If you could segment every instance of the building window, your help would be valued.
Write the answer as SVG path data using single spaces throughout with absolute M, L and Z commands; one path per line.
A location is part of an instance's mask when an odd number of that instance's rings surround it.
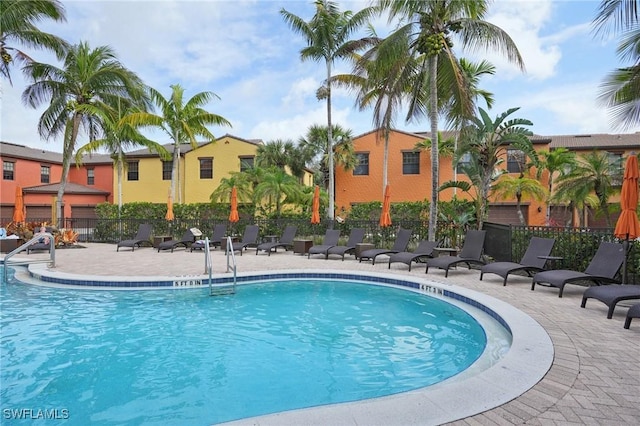
M 171 180 L 172 171 L 173 161 L 162 161 L 162 180 Z
M 50 183 L 50 168 L 49 166 L 41 165 L 41 183 Z
M 213 177 L 213 158 L 201 158 L 199 159 L 200 167 L 200 179 L 212 179 Z
M 138 161 L 131 161 L 127 162 L 127 180 L 132 181 L 138 181 L 139 179 L 139 165 Z
M 356 153 L 357 164 L 353 171 L 353 175 L 369 175 L 369 153 Z
M 87 185 L 94 185 L 95 183 L 95 173 L 93 168 L 89 168 L 88 170 L 87 168 Z
M 240 157 L 240 171 L 243 172 L 250 170 L 254 168 L 254 156 L 243 156 L 245 157 Z
M 471 155 L 469 152 L 465 152 L 459 159 L 456 168 L 456 173 L 459 174 L 465 174 L 463 170 L 471 164 Z
M 520 173 L 524 172 L 525 168 L 525 155 L 523 151 L 515 149 L 507 149 L 507 171 L 510 173 Z
M 403 174 L 407 175 L 410 174 L 420 174 L 420 152 L 403 152 Z
M 3 164 L 3 179 L 6 180 L 14 180 L 14 172 L 15 164 L 14 162 L 4 161 Z

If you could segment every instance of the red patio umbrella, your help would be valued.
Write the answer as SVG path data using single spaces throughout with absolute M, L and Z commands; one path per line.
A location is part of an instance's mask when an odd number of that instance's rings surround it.
M 230 202 L 231 204 L 231 209 L 229 217 L 229 221 L 233 223 L 238 222 L 239 220 L 238 206 L 237 197 L 237 191 L 235 185 L 232 189 Z
M 383 200 L 382 211 L 379 223 L 380 226 L 383 227 L 391 226 L 392 223 L 390 215 L 390 189 L 388 183 L 385 188 L 384 198 Z
M 621 192 L 620 205 L 621 203 L 621 213 L 616 223 L 614 234 L 617 238 L 625 240 L 625 249 L 628 249 L 628 241 L 635 239 L 640 236 L 640 225 L 636 211 L 638 204 L 639 193 L 638 192 L 638 182 L 640 173 L 638 167 L 638 163 L 637 156 L 632 154 L 627 158 Z M 626 276 L 627 264 L 626 255 L 623 266 L 623 279 L 626 283 Z
M 319 212 L 320 202 L 320 192 L 319 187 L 317 184 L 315 187 L 312 205 L 312 210 L 311 223 L 314 224 L 319 224 L 320 222 L 320 216 Z
M 22 188 L 20 186 L 16 186 L 16 189 L 14 205 L 13 222 L 20 223 L 25 221 L 25 208 L 23 198 Z

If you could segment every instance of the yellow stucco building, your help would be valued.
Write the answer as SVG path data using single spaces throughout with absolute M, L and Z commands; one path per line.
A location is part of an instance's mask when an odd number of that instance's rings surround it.
M 222 179 L 230 176 L 230 172 L 239 172 L 253 166 L 256 153 L 259 145 L 264 143 L 260 140 L 247 140 L 227 134 L 213 141 L 200 143 L 194 148 L 187 144 L 181 145 L 179 171 L 179 182 L 174 203 L 202 203 L 209 202 L 209 196 L 219 185 Z M 126 153 L 126 165 L 122 182 L 122 203 L 140 202 L 165 203 L 171 186 L 172 160 L 164 161 L 158 155 L 146 149 Z M 173 144 L 168 144 L 164 146 L 168 151 L 173 152 Z M 114 182 L 117 182 L 116 171 L 114 167 Z M 117 189 L 115 195 L 114 203 L 117 203 Z

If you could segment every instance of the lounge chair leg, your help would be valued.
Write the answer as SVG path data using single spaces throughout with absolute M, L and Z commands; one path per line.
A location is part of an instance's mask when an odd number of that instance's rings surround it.
M 631 317 L 627 317 L 625 321 L 624 327 L 625 329 L 629 329 L 630 327 L 631 322 L 632 318 Z

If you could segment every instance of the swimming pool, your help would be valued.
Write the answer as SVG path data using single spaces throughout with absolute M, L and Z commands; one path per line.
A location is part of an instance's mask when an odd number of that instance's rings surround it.
M 180 291 L 160 292 L 156 291 L 146 292 L 143 300 L 139 300 L 127 309 L 131 311 L 139 310 L 148 306 L 151 302 L 150 298 L 152 294 L 159 293 L 159 297 L 165 301 L 170 300 L 170 305 L 172 310 L 172 314 L 165 313 L 160 319 L 168 322 L 163 329 L 169 331 L 169 334 L 177 334 L 178 335 L 186 333 L 185 329 L 199 333 L 204 336 L 208 336 L 210 334 L 203 332 L 207 330 L 202 325 L 202 318 L 184 322 L 179 319 L 185 319 L 186 314 L 175 315 L 175 308 L 186 304 L 184 298 L 190 299 L 195 294 L 197 299 L 203 299 L 198 293 L 202 291 L 202 289 L 195 289 L 192 291 L 188 291 L 184 292 Z M 109 304 L 100 298 L 94 309 L 87 310 L 87 301 L 81 303 L 83 312 L 87 317 L 83 322 L 83 327 L 86 328 L 89 324 L 95 327 L 91 321 L 91 319 L 95 317 L 95 312 L 102 312 L 106 310 L 109 312 L 114 309 L 110 307 L 115 303 L 118 307 L 122 302 L 111 301 L 111 298 L 115 298 L 117 294 L 127 294 L 127 298 L 131 297 L 135 293 L 141 293 L 139 292 L 89 292 L 83 291 L 82 294 L 91 294 L 108 295 Z M 449 379 L 446 386 L 440 385 L 436 385 L 426 388 L 422 388 L 417 391 L 420 399 L 419 405 L 424 409 L 429 407 L 432 403 L 437 404 L 438 397 L 429 396 L 427 391 L 424 389 L 438 388 L 437 394 L 445 397 L 447 401 L 451 401 L 455 407 L 456 396 L 457 398 L 461 395 L 457 392 L 453 395 L 449 394 L 449 391 L 456 388 L 454 380 L 453 388 Z M 312 410 L 314 413 L 320 410 L 321 414 L 320 415 L 323 421 L 319 423 L 325 423 L 330 422 L 331 414 L 330 414 L 335 407 L 345 407 L 345 404 L 332 404 L 332 401 L 321 401 L 320 404 L 330 404 L 332 405 L 322 405 L 314 409 L 303 410 L 305 416 L 304 419 L 305 423 L 310 423 L 308 416 L 308 410 Z M 127 403 L 126 406 L 135 408 L 133 411 L 137 410 L 140 415 L 144 411 L 146 412 L 145 417 L 147 422 L 153 423 L 154 416 L 148 416 L 149 412 L 149 405 L 158 403 L 159 397 L 157 394 L 151 393 L 151 399 L 147 401 L 148 404 L 137 405 L 132 402 Z M 213 404 L 199 403 L 192 399 L 181 404 L 172 404 L 172 411 L 177 409 L 179 407 L 187 407 L 188 410 L 195 411 L 203 410 L 208 413 L 211 413 Z M 355 276 L 352 274 L 329 274 L 325 271 L 316 273 L 292 271 L 292 273 L 282 274 L 271 274 L 274 275 L 282 275 L 286 277 L 301 276 L 301 275 L 312 276 L 324 276 L 329 277 L 332 279 L 350 277 Z M 133 358 L 138 358 L 147 363 L 159 357 L 152 356 L 145 356 L 147 349 L 143 344 L 142 347 L 136 350 L 130 349 L 127 353 Z M 453 419 L 450 413 L 444 413 L 444 418 L 441 407 L 437 410 L 428 410 L 428 418 L 435 423 L 441 422 L 439 419 Z M 424 287 L 424 281 L 421 280 L 411 283 L 409 279 L 406 283 L 416 291 L 423 293 L 425 290 L 432 293 L 439 288 L 434 287 Z M 100 341 L 104 340 L 105 332 L 99 327 L 93 332 L 98 336 L 94 339 L 88 339 L 88 342 L 84 342 L 82 346 L 101 345 Z M 403 281 L 399 281 L 395 278 L 387 278 L 379 276 L 385 274 L 377 274 L 377 276 L 363 277 L 366 279 L 370 279 L 384 285 L 390 284 L 397 284 Z M 235 403 L 248 405 L 251 400 L 251 396 L 256 393 L 255 388 L 250 388 L 241 393 L 245 397 L 243 398 L 239 397 L 235 398 Z M 390 397 L 385 398 L 379 398 L 369 399 L 364 402 L 368 405 L 367 411 L 369 416 L 371 415 L 371 403 L 375 406 L 385 402 L 386 400 L 388 403 Z M 23 298 L 27 301 L 27 306 L 33 302 L 34 295 L 42 292 L 50 290 L 59 294 L 67 292 L 61 292 L 56 289 L 52 289 L 44 290 L 38 287 L 32 287 L 33 291 L 33 296 Z M 299 422 L 295 420 L 287 421 L 282 416 L 294 416 L 300 411 L 289 411 L 285 413 L 275 414 L 279 416 L 277 423 L 296 423 Z M 402 392 L 402 402 L 407 402 L 416 396 L 413 391 L 405 392 L 401 389 L 396 392 Z M 473 410 L 475 405 L 467 400 L 465 408 L 461 410 L 456 406 L 456 415 L 464 415 L 468 407 Z M 109 372 L 118 374 L 122 377 L 122 372 L 119 371 L 119 367 L 110 364 L 118 364 L 119 361 L 112 363 L 107 363 Z M 171 345 L 167 344 L 163 345 L 171 354 L 172 350 L 175 353 L 180 352 L 180 348 L 179 343 Z M 261 280 L 265 278 L 265 274 L 253 274 L 253 276 L 240 277 L 241 279 L 248 282 L 252 279 L 259 279 Z M 190 395 L 193 397 L 204 392 L 200 389 L 200 385 L 193 387 L 195 388 L 188 387 L 194 391 L 185 393 L 188 397 Z M 262 354 L 256 354 L 254 362 L 261 366 L 266 356 L 262 356 Z M 471 299 L 467 300 L 465 295 L 464 297 L 457 297 L 458 300 L 451 300 L 467 305 Z M 363 404 L 361 401 L 360 403 L 347 403 L 348 410 L 352 410 L 355 405 L 357 412 L 357 407 Z M 185 359 L 190 360 L 187 364 L 195 363 L 198 358 L 188 354 Z M 154 336 L 158 339 L 164 339 L 164 334 L 160 331 L 156 330 Z M 237 362 L 233 363 L 231 371 L 239 372 L 243 370 L 238 370 L 239 367 Z M 94 390 L 85 395 L 81 400 L 92 399 Z M 486 408 L 484 400 L 485 393 L 480 397 L 476 398 L 477 402 L 481 403 Z M 275 296 L 278 300 L 282 299 L 282 291 L 275 291 Z M 231 300 L 235 303 L 241 302 L 240 297 L 231 296 Z M 411 413 L 411 410 L 404 406 L 402 413 L 406 415 Z M 361 292 L 363 288 L 375 288 L 375 286 L 369 286 L 357 285 L 357 286 Z M 159 365 L 158 369 L 162 369 L 164 371 L 171 371 L 168 367 L 174 364 L 168 363 L 166 369 Z M 250 288 L 257 288 L 260 286 L 242 286 L 240 287 L 243 291 Z M 126 329 L 119 327 L 115 327 L 116 330 L 121 333 L 127 333 Z M 200 380 L 200 376 L 191 374 L 186 376 L 194 379 Z M 435 291 L 435 293 L 442 292 L 450 293 L 452 289 L 444 290 L 440 287 L 439 291 Z M 70 302 L 66 301 L 61 302 L 61 306 L 73 306 Z M 63 362 L 59 362 L 57 368 L 65 368 L 66 366 Z M 212 371 L 207 371 L 205 377 L 206 378 L 211 378 L 213 368 Z M 213 298 L 205 297 L 206 300 L 217 299 L 216 304 L 223 298 Z M 308 323 L 311 321 L 302 322 L 296 321 L 293 323 L 300 327 L 300 323 Z M 100 419 L 100 415 L 95 416 L 90 420 L 94 421 Z M 100 376 L 102 370 L 98 369 L 94 375 Z M 28 289 L 30 286 L 17 286 L 14 288 L 19 288 Z M 514 386 L 510 386 L 510 388 L 518 388 L 519 384 L 514 382 Z M 134 341 L 140 342 L 140 338 L 136 337 L 134 332 Z M 317 312 L 308 317 L 313 319 L 317 316 Z M 424 299 L 424 295 L 419 294 L 414 296 Z M 396 400 L 394 407 L 402 406 L 402 403 L 398 404 Z M 394 410 L 386 408 L 385 412 L 390 413 Z M 197 310 L 192 309 L 188 309 L 187 312 L 197 312 Z M 277 396 L 279 392 L 268 392 L 273 395 Z M 258 325 L 263 318 L 257 317 L 257 320 Z M 368 346 L 380 347 L 384 345 L 378 344 Z M 366 362 L 362 365 L 357 364 L 359 368 L 366 366 Z M 138 328 L 142 323 L 138 322 L 134 322 Z M 345 362 L 338 362 L 337 364 L 342 367 Z M 406 291 L 401 291 L 398 293 L 406 294 L 410 293 Z M 347 375 L 348 377 L 354 376 L 351 371 Z M 315 364 L 315 362 L 308 362 L 302 364 Z M 189 380 L 185 379 L 178 382 L 182 383 Z M 139 390 L 139 386 L 135 384 L 134 388 Z M 206 422 L 214 421 L 209 417 Z M 94 295 L 89 299 L 93 304 L 93 299 Z M 287 365 L 294 363 L 291 361 L 287 361 Z M 109 415 L 102 413 L 106 419 Z M 161 379 L 156 383 L 164 383 Z M 170 380 L 171 384 L 175 383 L 175 380 Z M 161 422 L 166 424 L 166 418 Z M 376 395 L 370 394 L 367 397 L 375 396 Z M 171 297 L 167 297 L 168 293 L 172 295 Z M 391 309 L 386 309 L 386 311 L 394 311 Z M 80 328 L 74 331 L 78 333 Z M 105 347 L 99 347 L 104 351 Z M 281 407 L 277 409 L 288 409 Z M 343 417 L 344 413 L 338 415 Z M 498 370 L 502 373 L 505 370 Z M 274 382 L 283 380 L 277 379 Z M 394 292 L 399 291 L 394 288 Z M 509 354 L 505 357 L 509 359 Z M 236 355 L 236 359 L 241 358 Z M 522 374 L 522 370 L 517 373 Z M 491 392 L 486 392 L 486 394 L 491 394 Z M 108 412 L 111 414 L 118 414 L 116 413 Z M 307 373 L 302 374 L 306 377 Z M 463 376 L 464 375 L 459 375 L 455 377 Z M 343 299 L 342 295 L 339 299 Z M 176 301 L 180 299 L 180 303 Z M 394 304 L 390 304 L 390 306 L 394 306 Z M 46 321 L 50 323 L 54 321 Z M 159 321 L 155 321 L 152 323 L 156 323 Z M 263 413 L 268 411 L 260 411 Z M 110 353 L 108 350 L 106 353 Z M 119 412 L 122 410 L 116 410 Z M 448 295 L 450 296 L 454 293 Z M 385 386 L 387 385 L 385 381 Z

